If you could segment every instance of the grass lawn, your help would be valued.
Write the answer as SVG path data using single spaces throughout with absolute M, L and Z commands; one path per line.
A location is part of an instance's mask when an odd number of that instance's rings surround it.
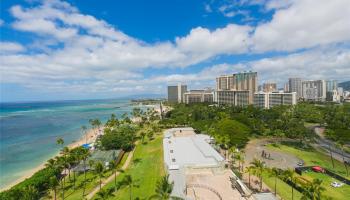
M 282 179 L 277 178 L 277 187 L 276 185 L 277 190 L 277 194 L 285 200 L 292 200 L 292 188 L 288 184 L 281 180 Z M 263 181 L 272 191 L 270 192 L 274 193 L 275 179 L 274 177 L 270 177 L 267 173 L 264 173 L 263 176 Z M 294 199 L 300 199 L 302 195 L 301 194 L 301 193 L 294 189 L 293 196 L 294 194 Z
M 154 140 L 149 141 L 145 144 L 141 144 L 137 145 L 134 153 L 133 160 L 128 169 L 117 177 L 117 182 L 121 181 L 126 174 L 131 175 L 134 182 L 137 186 L 132 188 L 132 199 L 138 198 L 143 199 L 147 199 L 154 194 L 156 183 L 165 173 L 164 170 L 163 158 L 162 137 L 161 135 L 157 135 Z M 129 199 L 129 188 L 124 187 L 114 193 L 116 196 L 109 199 L 124 200 Z M 104 189 L 111 187 L 114 187 L 114 182 L 111 182 L 105 186 Z
M 324 190 L 324 195 L 327 195 L 328 197 L 332 197 L 333 199 L 338 200 L 348 199 L 350 194 L 350 186 L 345 184 L 341 187 L 337 188 L 332 187 L 330 184 L 335 181 L 340 182 L 340 181 L 331 177 L 326 174 L 321 173 L 317 173 L 312 171 L 311 172 L 307 172 L 302 174 L 302 178 L 303 177 L 308 180 L 312 181 L 312 180 L 317 178 L 323 181 L 322 184 L 322 185 L 326 190 L 325 192 Z
M 334 172 L 340 175 L 345 177 L 350 178 L 350 176 L 346 176 L 346 170 L 343 164 L 340 162 L 334 159 L 334 164 L 335 166 L 333 170 L 332 164 L 331 157 L 322 153 L 317 151 L 313 148 L 312 147 L 304 149 L 299 148 L 298 145 L 294 145 L 291 143 L 285 143 L 283 144 L 271 144 L 267 145 L 267 148 L 270 149 L 283 152 L 289 153 L 294 155 L 300 159 L 304 161 L 306 166 L 313 165 L 318 165 Z

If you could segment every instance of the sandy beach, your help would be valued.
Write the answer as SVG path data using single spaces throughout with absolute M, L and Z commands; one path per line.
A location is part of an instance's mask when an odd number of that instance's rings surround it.
M 98 130 L 99 129 L 89 129 L 85 135 L 78 140 L 72 143 L 67 145 L 70 149 L 80 146 L 86 143 L 90 143 L 94 142 L 97 136 Z M 42 169 L 46 167 L 45 166 L 46 161 L 43 162 L 43 163 L 36 167 L 32 169 L 25 171 L 23 176 L 15 180 L 9 184 L 5 187 L 0 189 L 0 191 L 2 191 L 10 189 L 12 187 L 28 178 L 30 178 L 33 174 Z M 59 153 L 57 153 L 54 157 L 59 155 Z M 100 129 L 103 130 L 103 127 Z

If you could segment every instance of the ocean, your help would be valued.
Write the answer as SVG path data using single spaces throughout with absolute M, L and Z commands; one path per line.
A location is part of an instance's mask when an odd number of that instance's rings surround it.
M 83 125 L 90 127 L 88 120 L 94 118 L 98 118 L 104 123 L 112 113 L 116 114 L 118 118 L 125 112 L 131 113 L 133 107 L 129 100 L 121 99 L 119 100 L 89 100 L 38 102 L 20 103 L 0 103 L 0 188 L 4 188 L 7 185 L 23 176 L 27 171 L 35 168 L 58 153 L 60 148 L 56 143 L 57 138 L 62 137 L 67 145 L 79 139 L 83 135 L 80 128 Z

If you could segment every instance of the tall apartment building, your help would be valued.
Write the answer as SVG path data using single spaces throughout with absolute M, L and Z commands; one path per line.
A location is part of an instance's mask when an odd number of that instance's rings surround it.
M 188 92 L 184 93 L 184 103 L 188 104 L 195 103 L 204 103 L 202 102 L 212 103 L 214 100 L 214 91 L 212 90 L 191 90 Z
M 326 83 L 326 92 L 334 92 L 332 91 L 337 90 L 338 86 L 338 84 L 337 80 L 327 80 Z
M 297 94 L 297 98 L 299 98 L 303 97 L 302 86 L 302 79 L 300 78 L 289 78 L 289 80 L 288 84 L 289 88 L 288 92 L 296 92 Z
M 325 101 L 326 99 L 326 81 L 324 80 L 311 80 L 307 81 L 303 81 L 302 84 L 303 97 L 305 100 L 318 101 Z
M 252 104 L 253 102 L 253 94 L 258 91 L 257 78 L 257 72 L 241 72 L 243 73 L 239 73 L 230 75 L 224 75 L 216 78 L 216 89 L 218 92 L 221 91 L 248 91 L 248 104 Z M 218 93 L 217 96 L 218 102 L 220 97 L 236 95 L 232 93 L 232 94 L 229 95 L 225 93 Z M 240 92 L 242 93 L 237 93 L 238 96 L 244 96 L 246 92 Z
M 284 92 L 289 92 L 289 83 L 288 82 L 284 84 L 284 90 L 283 88 Z
M 268 109 L 275 106 L 282 105 L 295 105 L 297 102 L 297 96 L 296 92 L 289 93 L 281 92 L 259 92 L 254 94 L 254 106 L 262 108 L 266 108 Z
M 276 92 L 277 90 L 277 84 L 275 83 L 264 83 L 263 86 L 263 92 Z
M 186 91 L 187 93 L 187 85 L 183 85 L 179 84 L 176 86 L 168 86 L 168 102 L 175 103 L 183 103 L 183 96 Z

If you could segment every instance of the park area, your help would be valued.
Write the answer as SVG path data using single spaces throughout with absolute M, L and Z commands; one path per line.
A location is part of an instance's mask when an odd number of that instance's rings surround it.
M 331 157 L 323 153 L 317 151 L 313 148 L 309 146 L 303 145 L 297 142 L 282 142 L 278 143 L 267 144 L 266 147 L 267 151 L 276 151 L 291 156 L 291 155 L 303 161 L 305 166 L 320 166 L 346 178 L 349 179 L 344 164 L 334 159 L 334 169 L 333 167 Z M 318 179 L 322 180 L 321 186 L 325 189 L 324 194 L 329 197 L 340 200 L 349 198 L 350 190 L 350 185 L 344 184 L 339 187 L 335 187 L 330 184 L 335 183 L 333 182 L 342 183 L 336 179 L 331 177 L 325 173 L 315 172 L 311 170 L 308 170 L 303 172 L 301 176 L 296 174 L 297 182 L 301 183 Z M 277 192 L 282 198 L 287 199 L 291 199 L 291 187 L 287 184 L 282 181 L 283 180 L 278 179 Z M 267 175 L 266 174 L 264 182 L 271 188 L 274 188 L 274 178 Z M 300 193 L 295 191 L 295 196 L 299 200 Z
M 138 144 L 136 147 L 132 160 L 129 167 L 122 173 L 117 177 L 117 184 L 122 182 L 122 181 L 126 175 L 130 175 L 132 178 L 132 183 L 131 192 L 129 186 L 121 186 L 119 190 L 118 190 L 113 193 L 114 197 L 110 197 L 110 199 L 116 199 L 121 200 L 130 199 L 130 192 L 133 200 L 138 198 L 143 199 L 147 199 L 151 196 L 155 194 L 156 182 L 164 175 L 164 171 L 162 143 L 162 135 L 157 135 L 154 139 L 147 142 Z M 114 187 L 114 180 L 103 187 L 104 191 Z M 98 197 L 96 194 L 94 199 Z

